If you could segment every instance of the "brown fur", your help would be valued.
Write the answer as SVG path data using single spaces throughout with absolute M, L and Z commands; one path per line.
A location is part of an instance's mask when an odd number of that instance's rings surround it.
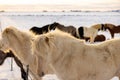
M 110 40 L 108 40 L 98 44 L 85 44 L 84 41 L 77 39 L 66 33 L 64 33 L 60 31 L 56 31 L 52 32 L 49 32 L 51 33 L 41 35 L 35 38 L 32 43 L 33 50 L 33 54 L 35 52 L 37 55 L 42 57 L 50 63 L 59 79 L 64 80 L 110 80 L 112 77 L 117 76 L 118 73 L 120 68 L 120 47 L 120 39 Z
M 116 26 L 119 27 L 120 27 L 120 25 Z
M 58 29 L 65 32 L 69 33 L 75 37 L 77 37 L 76 32 L 76 28 L 73 26 L 65 26 L 61 24 L 57 23 L 59 24 L 55 27 Z
M 120 27 L 113 24 L 107 23 L 103 25 L 105 26 L 104 27 L 110 31 L 112 39 L 113 37 L 114 39 L 114 34 L 116 33 L 120 33 Z
M 101 42 L 106 40 L 105 36 L 103 35 L 97 35 L 95 38 L 94 42 Z M 85 37 L 85 39 L 87 42 L 90 38 L 89 37 Z

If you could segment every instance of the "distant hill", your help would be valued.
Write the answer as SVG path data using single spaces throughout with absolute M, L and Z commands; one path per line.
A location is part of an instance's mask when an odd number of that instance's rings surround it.
M 113 10 L 110 12 L 120 12 L 120 10 Z

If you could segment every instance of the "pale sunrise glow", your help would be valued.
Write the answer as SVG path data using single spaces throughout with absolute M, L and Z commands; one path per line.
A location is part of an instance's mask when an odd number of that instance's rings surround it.
M 28 10 L 30 10 L 31 9 L 31 11 L 37 11 L 38 10 L 39 11 L 39 10 L 70 10 L 73 9 L 73 10 L 77 10 L 78 9 L 78 10 L 111 10 L 114 9 L 115 10 L 115 9 L 120 9 L 120 0 L 0 0 L 0 10 L 8 10 L 9 11 L 9 10 L 12 10 L 14 11 L 17 10 L 17 7 L 19 11 L 21 9 L 21 10 L 27 10 L 27 6 L 28 6 Z M 8 5 L 10 6 L 8 7 Z M 22 6 L 20 6 L 21 4 Z M 23 7 L 24 9 L 22 9 Z M 16 8 L 15 8 L 16 5 Z M 19 7 L 22 7 L 22 8 Z M 24 5 L 24 6 L 23 6 Z M 27 5 L 27 6 L 26 6 Z M 31 5 L 31 6 L 30 6 Z M 34 6 L 33 5 L 34 5 Z M 33 9 L 34 8 L 34 9 Z
M 99 3 L 108 3 L 115 4 L 119 3 L 120 5 L 120 0 L 0 0 L 0 4 L 9 4 L 7 5 L 12 4 L 77 4 L 81 5 L 86 4 Z

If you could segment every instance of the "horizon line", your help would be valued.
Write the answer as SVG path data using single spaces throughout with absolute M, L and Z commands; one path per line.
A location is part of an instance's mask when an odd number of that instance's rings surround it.
M 68 5 L 62 4 L 53 4 L 55 5 L 49 4 L 35 4 L 37 5 L 33 4 L 26 4 L 28 5 L 24 4 L 15 5 L 17 4 L 12 5 L 10 4 L 8 5 L 0 5 L 0 11 L 4 10 L 5 11 L 66 11 L 75 10 L 88 11 L 88 10 L 91 11 L 104 11 L 108 10 L 106 11 L 115 10 L 120 10 L 120 7 L 118 6 L 111 6 L 113 7 L 109 6 L 106 7 L 102 6 L 93 6 L 95 5 L 87 6 L 81 5 L 67 4 Z

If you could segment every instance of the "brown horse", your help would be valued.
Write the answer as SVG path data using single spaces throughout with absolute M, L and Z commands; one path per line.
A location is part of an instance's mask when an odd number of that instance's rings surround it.
M 120 25 L 116 26 L 119 27 L 120 27 Z
M 36 34 L 38 34 L 36 35 L 46 33 L 52 30 L 55 30 L 56 28 L 62 31 L 67 32 L 74 36 L 75 37 L 77 37 L 76 32 L 76 28 L 75 27 L 70 25 L 71 26 L 65 26 L 59 23 L 55 22 L 51 24 L 48 24 L 40 28 L 41 27 L 37 27 L 35 26 L 31 28 L 30 27 L 30 31 L 31 31 Z
M 71 26 L 65 26 L 61 24 L 54 22 L 56 23 L 51 24 L 51 26 L 56 26 L 56 28 L 60 30 L 71 34 L 72 36 L 77 37 L 76 30 L 76 28 L 75 27 L 70 25 Z
M 95 38 L 94 42 L 101 42 L 106 40 L 106 37 L 103 35 L 97 35 Z M 83 38 L 87 41 L 91 39 L 89 37 L 85 37 Z
M 21 76 L 23 79 L 24 80 L 28 80 L 27 77 L 27 75 L 23 67 L 23 65 L 19 59 L 14 55 L 12 51 L 6 52 L 6 53 L 0 50 L 0 65 L 2 65 L 6 59 L 7 58 L 9 57 L 14 58 L 15 61 L 18 66 L 20 67 L 21 71 Z
M 112 38 L 114 38 L 114 34 L 116 33 L 120 33 L 120 25 L 117 26 L 113 24 L 107 23 L 102 25 L 104 25 L 104 28 L 108 29 L 110 32 Z

